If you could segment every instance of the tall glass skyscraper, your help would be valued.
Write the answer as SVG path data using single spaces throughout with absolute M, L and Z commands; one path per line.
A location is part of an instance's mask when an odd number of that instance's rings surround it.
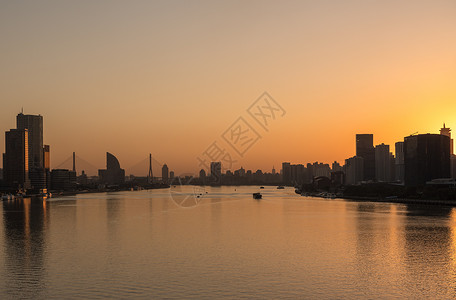
M 375 152 L 373 144 L 373 134 L 356 134 L 356 156 L 362 157 L 364 161 L 363 160 L 364 176 L 364 180 L 371 180 L 375 179 Z

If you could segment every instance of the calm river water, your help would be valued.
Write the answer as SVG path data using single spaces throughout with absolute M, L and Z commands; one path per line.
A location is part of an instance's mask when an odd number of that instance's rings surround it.
M 292 189 L 278 190 L 271 186 L 262 190 L 263 200 L 252 200 L 252 192 L 260 191 L 259 187 L 212 187 L 202 188 L 176 186 L 168 190 L 139 191 L 81 195 L 56 198 L 45 201 L 28 199 L 3 202 L 0 208 L 0 299 L 41 298 L 195 298 L 200 299 L 237 298 L 309 298 L 313 299 L 356 298 L 454 298 L 456 289 L 456 212 L 453 208 L 417 206 L 309 198 L 296 195 Z

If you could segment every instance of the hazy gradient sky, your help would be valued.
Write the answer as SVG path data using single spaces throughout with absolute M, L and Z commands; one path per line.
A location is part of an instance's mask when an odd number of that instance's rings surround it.
M 266 90 L 286 111 L 286 115 L 272 124 L 269 132 L 259 131 L 262 137 L 235 166 L 270 170 L 274 164 L 279 171 L 282 160 L 297 163 L 342 161 L 355 154 L 355 133 L 374 133 L 374 142 L 391 144 L 414 132 L 437 132 L 443 122 L 456 130 L 456 1 L 0 1 L 0 127 L 2 134 L 0 149 L 4 150 L 4 131 L 15 127 L 15 117 L 23 106 L 25 113 L 44 115 L 45 143 L 51 145 L 51 167 L 56 167 L 74 152 L 100 169 L 104 167 L 106 150 L 116 155 L 125 171 L 147 158 L 149 152 L 177 173 L 198 171 L 197 157 L 231 125 Z

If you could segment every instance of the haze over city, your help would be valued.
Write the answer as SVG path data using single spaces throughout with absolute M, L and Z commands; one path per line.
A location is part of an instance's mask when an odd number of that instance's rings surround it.
M 44 118 L 44 141 L 52 146 L 51 166 L 55 167 L 75 152 L 81 157 L 100 168 L 104 167 L 106 151 L 115 153 L 125 170 L 146 158 L 150 152 L 160 163 L 167 163 L 177 174 L 198 171 L 197 157 L 231 125 L 266 90 L 287 112 L 266 130 L 256 127 L 262 138 L 239 159 L 234 168 L 271 170 L 273 164 L 279 170 L 281 162 L 341 162 L 355 153 L 355 133 L 374 133 L 374 143 L 392 144 L 413 133 L 437 133 L 443 122 L 455 129 L 456 67 L 456 3 L 452 1 L 365 2 L 275 1 L 164 1 L 160 2 L 86 1 L 64 2 L 55 1 L 23 2 L 2 2 L 0 13 L 0 34 L 2 38 L 0 80 L 0 127 L 3 132 L 15 126 L 15 116 L 23 109 L 26 114 L 41 114 Z M 4 139 L 0 139 L 0 148 L 4 150 Z

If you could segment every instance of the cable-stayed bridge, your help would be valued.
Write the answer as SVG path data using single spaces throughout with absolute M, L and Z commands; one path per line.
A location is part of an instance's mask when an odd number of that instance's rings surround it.
M 78 175 L 84 171 L 88 176 L 98 175 L 98 170 L 106 167 L 104 161 L 102 166 L 96 166 L 90 162 L 79 156 L 75 154 L 72 154 L 63 161 L 54 167 L 52 169 L 64 169 L 73 170 L 73 165 Z M 140 161 L 130 166 L 125 168 L 125 175 L 148 176 L 150 167 L 149 155 Z M 155 178 L 161 177 L 161 169 L 163 164 L 152 156 L 151 165 L 152 163 L 152 170 Z

